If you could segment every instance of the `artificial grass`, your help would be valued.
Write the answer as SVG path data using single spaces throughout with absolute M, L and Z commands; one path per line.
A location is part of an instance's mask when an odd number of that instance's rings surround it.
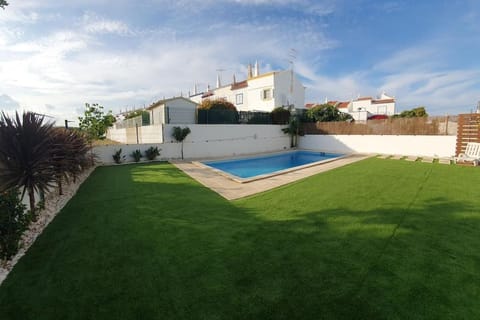
M 146 164 L 98 168 L 22 259 L 0 288 L 0 319 L 473 319 L 480 318 L 480 249 L 480 169 L 377 159 L 368 159 L 245 199 L 229 202 L 197 183 L 169 164 Z

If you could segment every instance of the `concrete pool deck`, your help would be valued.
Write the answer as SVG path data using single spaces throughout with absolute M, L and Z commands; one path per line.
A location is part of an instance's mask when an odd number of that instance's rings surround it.
M 302 169 L 297 170 L 259 180 L 246 183 L 239 183 L 217 173 L 209 168 L 201 167 L 189 161 L 171 161 L 171 163 L 191 177 L 228 200 L 233 200 L 249 196 L 297 181 L 316 174 L 324 172 L 352 163 L 371 157 L 374 155 L 357 154 L 353 154 L 336 160 Z

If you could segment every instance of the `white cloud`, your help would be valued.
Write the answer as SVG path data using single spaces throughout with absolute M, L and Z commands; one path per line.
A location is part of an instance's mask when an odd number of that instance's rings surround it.
M 394 53 L 392 56 L 385 59 L 373 66 L 373 70 L 388 72 L 394 72 L 401 71 L 407 69 L 414 69 L 418 72 L 421 69 L 431 69 L 433 64 L 438 59 L 433 59 L 438 57 L 437 48 L 431 45 L 426 46 L 408 48 L 398 52 Z
M 129 28 L 127 24 L 121 21 L 108 19 L 101 17 L 94 13 L 88 12 L 83 15 L 82 20 L 83 26 L 85 30 L 89 33 L 109 34 L 125 35 L 129 35 L 133 33 Z
M 0 97 L 0 110 L 14 110 L 20 107 L 19 103 L 11 97 L 5 94 L 1 94 Z

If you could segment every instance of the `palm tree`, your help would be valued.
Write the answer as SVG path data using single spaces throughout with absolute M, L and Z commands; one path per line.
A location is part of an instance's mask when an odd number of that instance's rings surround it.
M 31 214 L 35 217 L 35 192 L 43 193 L 52 186 L 55 179 L 55 172 L 50 158 L 52 153 L 52 133 L 53 123 L 44 121 L 44 117 L 35 113 L 25 111 L 21 117 L 17 112 L 14 118 L 11 118 L 2 111 L 0 119 L 0 161 L 2 168 L 0 175 L 0 192 L 15 187 L 23 187 L 22 198 L 27 192 L 29 197 Z
M 58 190 L 60 195 L 63 194 L 62 182 L 64 181 L 68 182 L 69 178 L 73 178 L 75 180 L 78 174 L 82 172 L 90 163 L 88 156 L 88 152 L 90 148 L 87 139 L 85 135 L 75 130 L 70 130 L 62 128 L 53 128 L 52 153 L 51 157 L 52 161 L 52 164 L 55 170 L 55 176 L 57 183 Z
M 182 128 L 180 127 L 173 127 L 173 131 L 172 135 L 175 139 L 177 142 L 181 142 L 181 156 L 182 160 L 184 159 L 183 148 L 183 142 L 186 137 L 191 131 L 189 127 Z
M 298 135 L 302 136 L 304 135 L 302 124 L 300 118 L 297 114 L 293 114 L 295 115 L 291 115 L 287 128 L 283 128 L 282 130 L 285 134 L 289 134 L 290 136 L 290 147 L 293 148 L 297 146 Z

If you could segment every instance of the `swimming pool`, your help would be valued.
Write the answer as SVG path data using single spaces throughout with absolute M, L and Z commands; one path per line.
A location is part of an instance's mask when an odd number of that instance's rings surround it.
M 300 169 L 304 167 L 339 158 L 345 156 L 342 154 L 337 154 L 320 152 L 306 151 L 293 151 L 284 153 L 271 155 L 228 160 L 212 161 L 208 161 L 202 162 L 203 164 L 225 173 L 229 176 L 237 177 L 243 179 L 248 179 L 258 177 L 262 178 L 268 175 L 274 175 L 288 171 Z

